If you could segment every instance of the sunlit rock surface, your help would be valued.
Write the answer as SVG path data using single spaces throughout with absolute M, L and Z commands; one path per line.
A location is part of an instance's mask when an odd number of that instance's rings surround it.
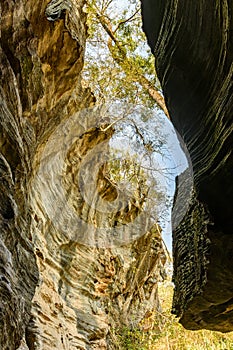
M 233 141 L 232 125 L 233 119 L 233 43 L 232 39 L 233 27 L 233 1 L 209 1 L 205 0 L 187 1 L 159 0 L 142 0 L 144 28 L 150 45 L 155 55 L 157 71 L 162 85 L 169 112 L 174 125 L 186 142 L 192 161 L 196 191 L 190 209 L 179 228 L 174 231 L 173 237 L 174 273 L 175 291 L 173 307 L 175 313 L 181 318 L 181 322 L 186 328 L 193 329 L 205 328 L 214 330 L 227 331 L 233 330 L 233 199 L 233 186 L 232 181 L 233 159 L 232 149 Z
M 123 247 L 99 248 L 82 245 L 74 238 L 73 233 L 78 228 L 68 227 L 66 232 L 60 232 L 56 225 L 56 221 L 52 221 L 47 212 L 41 198 L 46 199 L 46 206 L 56 209 L 56 203 L 46 196 L 46 185 L 51 190 L 54 177 L 48 177 L 42 190 L 35 181 L 47 141 L 60 124 L 82 109 L 93 105 L 94 98 L 90 91 L 82 86 L 81 76 L 87 28 L 85 24 L 86 16 L 83 10 L 84 0 L 58 2 L 54 1 L 47 7 L 48 1 L 29 1 L 20 0 L 16 2 L 7 0 L 1 2 L 1 36 L 0 59 L 1 72 L 0 109 L 1 136 L 0 161 L 0 298 L 0 350 L 104 349 L 116 347 L 115 329 L 124 325 L 128 327 L 139 326 L 146 331 L 152 326 L 153 312 L 158 309 L 157 284 L 160 277 L 161 267 L 165 261 L 161 240 L 159 227 L 155 226 L 138 240 Z M 80 158 L 84 157 L 87 150 L 98 144 L 100 138 L 108 140 L 108 135 L 96 128 L 83 134 L 82 142 L 76 142 L 67 154 L 64 176 L 61 180 L 67 192 L 70 203 L 76 203 L 80 194 L 75 186 L 75 177 L 79 169 Z M 100 171 L 100 184 L 103 197 L 111 202 L 114 189 Z M 76 211 L 81 215 L 86 215 L 86 220 L 95 219 L 95 212 L 91 217 L 84 202 Z M 123 211 L 119 214 L 126 215 L 137 215 L 137 211 Z M 61 146 L 58 139 L 54 149 L 54 155 Z M 48 157 L 48 164 L 52 158 Z

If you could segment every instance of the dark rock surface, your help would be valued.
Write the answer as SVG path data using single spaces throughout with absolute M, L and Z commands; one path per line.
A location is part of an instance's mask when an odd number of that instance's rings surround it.
M 174 125 L 184 139 L 190 154 L 194 171 L 195 193 L 190 209 L 181 225 L 174 232 L 174 271 L 175 293 L 173 307 L 174 311 L 180 318 L 181 323 L 187 328 L 192 329 L 206 328 L 223 332 L 233 330 L 233 184 L 232 180 L 233 160 L 233 59 L 233 2 L 228 0 L 211 1 L 207 0 L 184 1 L 166 0 L 142 0 L 144 28 L 156 60 L 157 73 L 161 82 L 170 116 Z

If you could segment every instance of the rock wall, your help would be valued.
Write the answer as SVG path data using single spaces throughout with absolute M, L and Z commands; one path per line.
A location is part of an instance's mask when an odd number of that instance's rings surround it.
M 1 31 L 0 64 L 1 69 L 0 112 L 0 170 L 1 174 L 0 195 L 0 344 L 1 350 L 97 349 L 118 348 L 114 330 L 122 326 L 148 328 L 153 320 L 154 311 L 159 307 L 157 293 L 157 282 L 160 277 L 161 267 L 165 261 L 161 240 L 159 227 L 155 226 L 141 238 L 124 246 L 102 248 L 87 246 L 74 239 L 74 232 L 78 231 L 80 227 L 68 227 L 64 233 L 56 225 L 56 220 L 52 221 L 44 205 L 43 201 L 58 214 L 62 214 L 62 208 L 57 208 L 57 203 L 49 197 L 54 180 L 52 174 L 45 179 L 41 188 L 36 181 L 44 152 L 50 138 L 58 127 L 84 108 L 92 106 L 95 100 L 90 90 L 82 86 L 81 74 L 84 58 L 85 41 L 87 36 L 86 15 L 83 10 L 85 0 L 55 1 L 42 1 L 20 0 L 16 2 L 7 0 L 1 2 Z M 83 136 L 73 144 L 67 155 L 62 178 L 62 184 L 69 194 L 66 200 L 77 205 L 80 194 L 75 185 L 75 177 L 79 169 L 81 158 L 102 140 L 108 140 L 109 133 L 104 133 L 97 127 L 84 131 L 82 123 L 77 122 L 76 127 Z M 104 215 L 97 219 L 95 210 L 92 214 L 87 204 L 82 201 L 75 210 L 88 222 L 105 219 Z M 99 178 L 103 194 L 110 202 L 114 188 L 100 171 Z M 58 139 L 51 150 L 46 161 L 48 168 L 53 156 L 59 152 L 63 145 Z M 122 216 L 137 215 L 137 210 L 117 210 L 112 219 Z
M 233 273 L 232 269 L 233 247 L 232 235 L 233 231 L 233 193 L 232 176 L 233 156 L 232 147 L 233 135 L 232 131 L 233 113 L 232 107 L 233 97 L 233 43 L 232 39 L 233 25 L 233 1 L 215 1 L 201 0 L 195 1 L 157 0 L 142 0 L 142 5 L 144 28 L 150 45 L 155 56 L 158 75 L 161 82 L 170 116 L 174 125 L 186 143 L 193 164 L 195 190 L 190 208 L 182 223 L 173 233 L 174 276 L 175 288 L 173 307 L 175 313 L 180 317 L 180 321 L 186 328 L 193 329 L 205 328 L 214 330 L 225 331 L 233 330 Z

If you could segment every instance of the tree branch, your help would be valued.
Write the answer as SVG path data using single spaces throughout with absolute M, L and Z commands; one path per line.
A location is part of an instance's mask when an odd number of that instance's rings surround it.
M 114 32 L 115 34 L 116 32 L 119 28 L 120 26 L 128 22 L 129 22 L 134 19 L 135 15 L 141 10 L 139 8 L 134 14 L 127 19 L 119 22 L 119 23 L 115 29 Z
M 170 119 L 170 117 L 163 97 L 158 91 L 144 75 L 140 72 L 138 70 L 135 66 L 132 60 L 127 57 L 126 52 L 117 38 L 115 34 L 116 29 L 113 31 L 112 25 L 110 20 L 105 16 L 101 15 L 95 10 L 95 15 L 101 25 L 109 37 L 108 43 L 108 47 L 113 59 L 120 65 L 130 81 L 134 82 L 138 82 L 147 92 L 150 96 L 164 112 L 166 116 Z M 130 20 L 135 14 L 125 21 L 125 22 Z M 115 45 L 113 46 L 112 41 Z

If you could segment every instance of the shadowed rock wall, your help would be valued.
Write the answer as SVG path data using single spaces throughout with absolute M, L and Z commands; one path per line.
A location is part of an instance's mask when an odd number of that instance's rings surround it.
M 189 211 L 180 226 L 173 233 L 174 276 L 175 290 L 173 310 L 180 318 L 181 323 L 187 328 L 192 329 L 204 328 L 223 331 L 233 330 L 233 271 L 232 267 L 233 257 L 233 185 L 232 180 L 233 158 L 233 135 L 232 131 L 233 113 L 233 39 L 233 1 L 209 0 L 187 1 L 165 0 L 142 0 L 143 21 L 148 40 L 155 57 L 157 72 L 161 83 L 172 122 L 183 138 L 190 154 L 194 171 L 195 192 Z

